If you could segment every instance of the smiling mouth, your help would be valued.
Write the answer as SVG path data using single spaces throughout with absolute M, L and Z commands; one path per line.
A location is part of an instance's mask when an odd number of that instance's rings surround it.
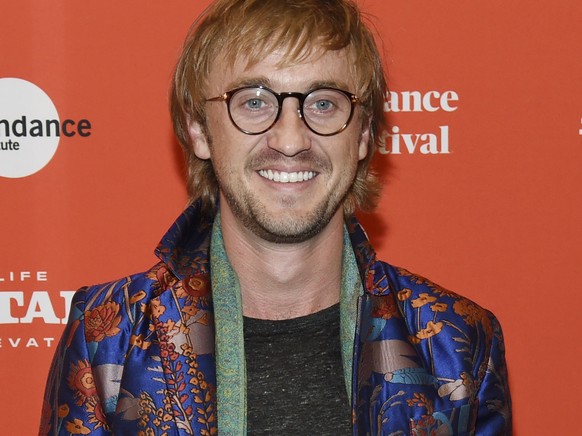
M 258 173 L 260 176 L 272 181 L 280 183 L 294 183 L 307 181 L 313 179 L 318 173 L 311 171 L 295 172 L 291 172 L 275 171 L 268 169 L 270 170 L 259 170 Z

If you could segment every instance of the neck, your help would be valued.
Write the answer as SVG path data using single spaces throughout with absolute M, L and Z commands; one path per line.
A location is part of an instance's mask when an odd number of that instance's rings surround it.
M 337 212 L 326 227 L 318 235 L 304 242 L 293 244 L 283 244 L 271 243 L 260 238 L 241 225 L 228 207 L 221 207 L 222 229 L 225 247 L 229 260 L 239 279 L 244 315 L 253 318 L 278 320 L 293 318 L 310 314 L 329 307 L 339 301 L 341 278 L 343 239 L 343 217 L 341 209 Z

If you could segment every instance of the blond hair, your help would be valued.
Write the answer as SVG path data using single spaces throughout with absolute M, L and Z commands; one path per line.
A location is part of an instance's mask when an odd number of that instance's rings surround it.
M 292 63 L 306 59 L 316 50 L 347 50 L 354 64 L 358 95 L 364 112 L 363 121 L 371 124 L 367 158 L 359 162 L 355 181 L 344 202 L 344 213 L 351 214 L 357 209 L 368 211 L 375 207 L 380 191 L 380 183 L 369 166 L 376 147 L 379 134 L 383 129 L 385 122 L 383 108 L 386 85 L 381 60 L 371 31 L 365 24 L 357 6 L 352 0 L 217 0 L 209 6 L 193 24 L 186 38 L 182 53 L 175 69 L 170 98 L 171 112 L 174 130 L 185 152 L 188 168 L 188 191 L 191 203 L 200 199 L 204 211 L 211 212 L 215 210 L 218 186 L 212 163 L 208 160 L 199 159 L 194 153 L 187 126 L 191 121 L 199 122 L 207 135 L 205 116 L 205 91 L 213 62 L 219 57 L 233 64 L 243 53 L 250 66 L 255 64 L 266 55 L 275 51 L 283 51 L 286 62 Z

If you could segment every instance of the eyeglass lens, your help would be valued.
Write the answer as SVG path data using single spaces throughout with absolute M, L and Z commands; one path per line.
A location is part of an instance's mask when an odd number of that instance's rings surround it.
M 352 103 L 348 96 L 337 90 L 324 88 L 315 90 L 305 96 L 301 110 L 304 120 L 308 127 L 317 133 L 325 135 L 336 133 L 343 129 L 350 118 L 352 109 Z M 244 88 L 234 93 L 231 97 L 229 103 L 229 109 L 232 120 L 241 130 L 251 133 L 259 133 L 268 130 L 276 120 L 279 112 L 279 102 L 277 96 L 267 89 L 259 88 Z

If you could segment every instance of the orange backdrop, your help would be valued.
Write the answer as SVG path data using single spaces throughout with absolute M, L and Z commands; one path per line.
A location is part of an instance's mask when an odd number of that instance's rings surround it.
M 386 181 L 382 199 L 376 214 L 362 217 L 382 259 L 406 267 L 466 295 L 495 312 L 504 327 L 514 406 L 514 427 L 517 435 L 573 434 L 582 384 L 577 374 L 582 356 L 582 345 L 575 332 L 580 328 L 582 216 L 580 189 L 582 185 L 582 56 L 582 3 L 574 1 L 502 0 L 361 0 L 381 35 L 391 92 L 385 104 L 392 128 L 384 134 L 385 145 L 377 157 L 377 167 Z M 155 260 L 152 250 L 186 202 L 182 157 L 172 135 L 167 107 L 167 92 L 172 69 L 187 28 L 208 1 L 148 2 L 129 0 L 122 3 L 104 2 L 2 0 L 0 34 L 0 407 L 3 434 L 36 434 L 44 384 L 71 292 L 81 286 L 105 281 L 148 268 Z M 12 143 L 28 141 L 3 128 L 1 120 L 20 103 L 6 92 L 15 82 L 2 78 L 22 78 L 43 90 L 53 103 L 61 122 L 87 120 L 86 135 L 61 136 L 56 153 L 41 170 L 27 176 L 7 177 L 19 150 Z

